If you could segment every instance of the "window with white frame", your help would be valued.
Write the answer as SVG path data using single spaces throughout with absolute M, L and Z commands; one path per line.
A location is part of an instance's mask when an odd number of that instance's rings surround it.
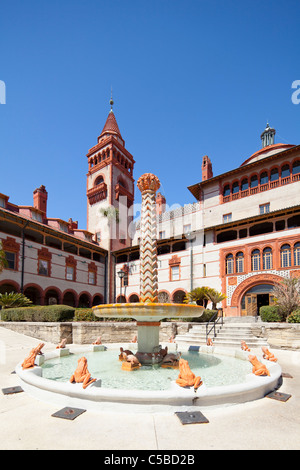
M 179 280 L 180 278 L 180 269 L 178 265 L 176 266 L 171 266 L 171 281 Z
M 73 266 L 67 266 L 66 269 L 66 279 L 69 280 L 73 281 L 74 279 L 75 270 Z
M 259 206 L 259 214 L 265 214 L 270 212 L 270 203 L 265 203 L 267 204 L 263 204 Z
M 232 213 L 227 213 L 229 214 L 224 214 L 223 217 L 223 223 L 227 223 L 232 221 Z

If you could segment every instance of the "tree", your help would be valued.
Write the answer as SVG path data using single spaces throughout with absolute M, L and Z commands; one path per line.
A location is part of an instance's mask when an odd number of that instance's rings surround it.
M 206 286 L 194 288 L 191 292 L 190 291 L 187 295 L 184 301 L 186 303 L 196 302 L 197 305 L 206 306 L 208 301 L 212 301 L 212 309 L 215 310 L 217 304 L 226 298 L 226 295 L 219 292 L 212 288 Z
M 295 310 L 300 307 L 300 279 L 294 278 L 288 278 L 282 280 L 280 284 L 276 284 L 273 289 L 274 299 L 276 304 L 279 308 L 279 312 L 284 320 Z
M 20 293 L 11 292 L 9 293 L 5 292 L 7 293 L 1 294 L 0 295 L 0 306 L 4 309 L 28 306 L 33 303 L 24 295 Z
M 212 288 L 207 288 L 206 295 L 209 301 L 210 300 L 212 303 L 212 309 L 215 310 L 216 310 L 216 306 L 219 302 L 223 301 L 226 297 L 226 295 L 221 293 L 216 290 Z
M 196 302 L 197 305 L 199 305 L 203 306 L 203 304 L 207 303 L 208 298 L 207 297 L 207 291 L 209 288 L 205 286 L 201 287 L 198 287 L 193 289 L 191 292 L 187 293 L 187 295 L 184 301 L 186 303 Z

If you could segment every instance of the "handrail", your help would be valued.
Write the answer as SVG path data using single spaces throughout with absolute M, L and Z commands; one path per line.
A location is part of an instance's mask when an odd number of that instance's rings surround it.
M 216 331 L 215 327 L 218 322 L 221 321 L 221 325 L 223 325 L 223 311 L 222 309 L 219 309 L 210 319 L 206 324 L 206 341 L 208 340 L 208 336 L 213 329 L 214 331 L 214 339 L 216 335 Z M 208 325 L 212 322 L 213 322 L 213 326 L 211 327 L 209 331 L 208 330 Z M 220 310 L 222 311 L 222 315 L 218 317 L 219 311 Z

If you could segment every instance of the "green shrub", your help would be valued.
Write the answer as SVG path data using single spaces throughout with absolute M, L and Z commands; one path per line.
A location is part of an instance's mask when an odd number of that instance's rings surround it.
M 89 322 L 96 321 L 101 321 L 101 318 L 96 317 L 93 312 L 91 308 L 77 308 L 76 310 L 75 308 L 74 321 L 85 321 Z
M 279 307 L 275 305 L 267 305 L 269 306 L 264 306 L 260 307 L 260 311 L 259 311 L 261 319 L 264 322 L 281 322 L 282 320 L 282 316 L 281 318 Z
M 292 323 L 300 323 L 300 309 L 298 309 L 293 312 L 292 313 L 292 314 L 288 316 L 287 321 L 287 322 Z
M 35 322 L 59 322 L 72 321 L 74 316 L 75 308 L 65 305 L 50 305 L 48 306 L 36 306 L 26 307 L 12 308 L 6 309 L 1 311 L 1 321 L 12 321 Z
M 92 308 L 78 308 L 75 310 L 74 321 L 85 321 L 89 322 L 98 321 L 102 321 L 123 322 L 134 321 L 134 319 L 130 318 L 123 318 L 119 317 L 113 318 L 105 318 L 97 317 L 93 312 Z

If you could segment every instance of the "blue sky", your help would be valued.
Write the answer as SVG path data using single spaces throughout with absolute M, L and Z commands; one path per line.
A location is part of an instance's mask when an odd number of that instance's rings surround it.
M 277 130 L 276 142 L 300 144 L 300 106 L 292 103 L 292 81 L 300 80 L 299 33 L 300 2 L 296 0 L 259 1 L 217 0 L 26 0 L 2 0 L 0 23 L 0 79 L 6 83 L 6 104 L 0 106 L 1 193 L 9 195 L 11 203 L 32 205 L 32 191 L 43 183 L 48 191 L 48 217 L 78 220 L 80 228 L 86 228 L 86 195 L 87 151 L 95 144 L 108 115 L 111 85 L 113 87 L 114 111 L 127 148 L 136 160 L 134 175 L 136 181 L 144 172 L 153 172 L 158 176 L 168 204 L 183 204 L 195 201 L 186 187 L 200 181 L 202 157 L 206 154 L 212 159 L 214 176 L 238 166 L 261 146 L 260 135 L 268 121 Z M 140 199 L 139 189 L 135 189 L 138 203 Z

